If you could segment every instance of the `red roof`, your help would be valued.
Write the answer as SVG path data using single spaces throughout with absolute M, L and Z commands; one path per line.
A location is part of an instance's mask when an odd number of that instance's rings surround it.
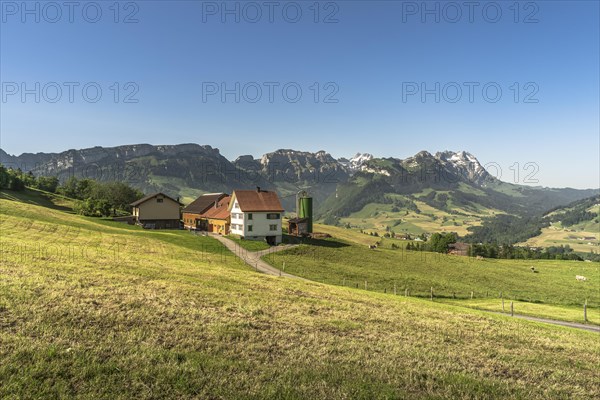
M 279 198 L 276 192 L 257 189 L 258 190 L 238 190 L 234 191 L 233 196 L 237 202 L 240 208 L 244 212 L 282 212 L 284 211 Z
M 231 197 L 232 196 L 227 195 L 218 201 L 218 203 L 203 214 L 203 217 L 207 218 L 218 219 L 227 219 L 230 214 L 228 207 Z

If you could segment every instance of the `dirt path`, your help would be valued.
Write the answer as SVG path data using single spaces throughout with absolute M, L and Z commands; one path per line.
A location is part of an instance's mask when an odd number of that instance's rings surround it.
M 297 245 L 282 245 L 270 248 L 266 250 L 255 252 L 250 251 L 243 248 L 233 241 L 225 237 L 218 235 L 210 235 L 219 241 L 229 249 L 236 256 L 256 270 L 263 273 L 274 276 L 298 279 L 305 279 L 294 275 L 286 273 L 272 266 L 260 258 L 263 256 L 295 247 Z

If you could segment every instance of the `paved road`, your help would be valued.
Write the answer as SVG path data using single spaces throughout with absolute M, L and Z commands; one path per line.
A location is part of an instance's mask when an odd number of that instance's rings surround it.
M 286 273 L 272 266 L 260 258 L 263 256 L 295 247 L 296 245 L 281 245 L 272 247 L 266 250 L 255 252 L 249 251 L 243 248 L 233 241 L 220 235 L 212 234 L 210 235 L 218 240 L 238 257 L 256 270 L 273 276 L 277 276 L 298 279 L 305 279 L 294 275 Z
M 555 320 L 523 315 L 519 315 L 515 314 L 514 317 L 533 321 L 557 325 L 579 329 L 587 330 L 590 331 L 600 333 L 600 326 L 583 324 L 564 321 Z M 489 311 L 490 312 L 503 315 L 511 315 L 509 314 L 499 312 Z M 485 309 L 480 311 L 486 311 Z

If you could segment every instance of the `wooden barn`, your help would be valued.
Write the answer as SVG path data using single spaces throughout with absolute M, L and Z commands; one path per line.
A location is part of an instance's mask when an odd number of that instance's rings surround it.
M 448 253 L 453 255 L 466 256 L 468 255 L 468 251 L 470 246 L 468 243 L 464 243 L 458 242 L 457 243 L 453 243 L 449 245 L 449 249 Z
M 294 218 L 289 220 L 288 221 L 288 234 L 292 236 L 309 236 L 309 218 Z

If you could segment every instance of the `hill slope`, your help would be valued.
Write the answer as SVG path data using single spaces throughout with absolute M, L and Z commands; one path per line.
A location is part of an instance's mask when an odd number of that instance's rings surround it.
M 548 226 L 543 228 L 540 234 L 529 239 L 523 244 L 531 246 L 543 247 L 554 246 L 567 245 L 579 252 L 600 252 L 600 196 L 592 196 L 592 197 L 577 201 L 563 207 L 558 207 L 545 214 L 543 219 L 548 222 Z
M 424 301 L 264 276 L 250 271 L 214 240 L 179 231 L 146 231 L 133 227 L 78 216 L 28 203 L 1 198 L 0 331 L 0 398 L 38 397 L 135 398 L 463 398 L 591 398 L 599 396 L 596 369 L 600 347 L 595 334 L 493 316 Z

